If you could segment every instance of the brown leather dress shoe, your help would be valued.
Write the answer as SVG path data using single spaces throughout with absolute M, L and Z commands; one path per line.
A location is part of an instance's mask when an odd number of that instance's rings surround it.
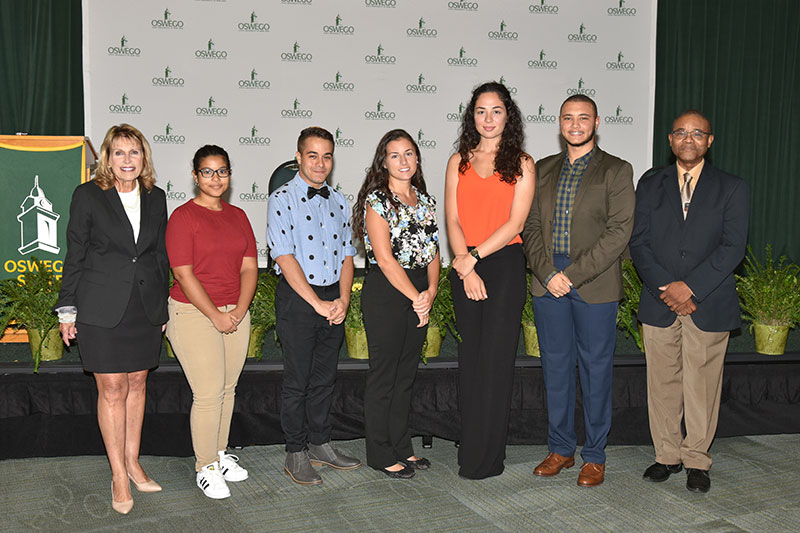
M 605 464 L 593 463 L 584 463 L 578 478 L 577 485 L 585 487 L 590 487 L 597 486 L 603 483 L 604 480 Z
M 574 466 L 574 456 L 565 457 L 551 451 L 542 462 L 534 469 L 533 474 L 542 477 L 550 477 L 559 474 L 562 469 Z

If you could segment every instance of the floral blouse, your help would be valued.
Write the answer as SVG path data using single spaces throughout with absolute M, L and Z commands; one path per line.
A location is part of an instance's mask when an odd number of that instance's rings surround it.
M 435 201 L 430 195 L 420 192 L 414 187 L 417 197 L 417 205 L 412 207 L 405 204 L 395 195 L 394 199 L 399 203 L 399 207 L 395 210 L 384 191 L 374 191 L 367 196 L 367 202 L 374 211 L 388 222 L 390 230 L 390 241 L 393 255 L 402 267 L 410 269 L 426 267 L 435 257 L 439 249 L 439 241 L 435 210 Z M 365 246 L 367 258 L 372 265 L 377 263 L 368 235 L 365 234 Z

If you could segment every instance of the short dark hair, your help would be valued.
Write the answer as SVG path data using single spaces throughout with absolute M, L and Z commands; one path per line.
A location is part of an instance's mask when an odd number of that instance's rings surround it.
M 712 133 L 712 127 L 710 119 L 706 115 L 700 111 L 696 109 L 691 108 L 684 111 L 675 117 L 672 123 L 674 123 L 679 118 L 683 116 L 690 115 L 694 115 L 704 120 L 708 123 L 708 134 Z
M 333 135 L 327 130 L 321 127 L 315 126 L 311 126 L 302 130 L 297 141 L 297 151 L 301 153 L 305 140 L 310 137 L 317 137 L 328 141 L 335 146 Z
M 193 158 L 192 163 L 193 171 L 195 172 L 199 171 L 201 161 L 207 157 L 216 156 L 221 156 L 225 161 L 226 165 L 230 170 L 231 166 L 230 159 L 228 154 L 222 147 L 215 145 L 205 145 L 197 150 Z
M 575 94 L 565 99 L 560 108 L 559 114 L 564 106 L 566 104 L 570 102 L 578 102 L 589 103 L 592 107 L 594 111 L 595 116 L 598 117 L 598 111 L 596 103 L 593 99 L 588 96 L 581 94 Z

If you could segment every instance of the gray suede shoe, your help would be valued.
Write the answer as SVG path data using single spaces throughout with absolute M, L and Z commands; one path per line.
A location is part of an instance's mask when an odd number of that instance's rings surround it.
M 329 466 L 336 469 L 343 470 L 349 470 L 357 468 L 361 465 L 361 461 L 357 459 L 345 455 L 339 452 L 329 442 L 319 445 L 308 444 L 308 456 L 312 464 L 316 466 L 323 465 Z
M 288 452 L 286 457 L 285 466 L 285 471 L 297 484 L 311 485 L 322 484 L 322 479 L 313 467 L 309 459 L 309 455 L 307 449 L 299 452 Z

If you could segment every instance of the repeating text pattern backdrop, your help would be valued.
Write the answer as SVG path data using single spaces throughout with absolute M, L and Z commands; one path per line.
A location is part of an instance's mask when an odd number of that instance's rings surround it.
M 423 167 L 430 192 L 439 199 L 439 221 L 443 229 L 444 172 L 471 89 L 486 80 L 506 83 L 526 117 L 527 150 L 537 159 L 561 149 L 557 119 L 559 104 L 570 94 L 586 94 L 598 101 L 601 123 L 598 136 L 601 147 L 632 162 L 637 176 L 649 168 L 652 155 L 656 0 L 139 0 L 83 0 L 86 133 L 98 144 L 109 125 L 127 121 L 142 130 L 152 144 L 159 184 L 167 191 L 170 211 L 193 196 L 190 159 L 196 149 L 206 143 L 220 144 L 230 152 L 234 171 L 229 201 L 247 211 L 258 240 L 261 267 L 266 264 L 265 227 L 269 177 L 277 166 L 294 157 L 296 136 L 303 127 L 319 124 L 334 133 L 336 144 L 333 182 L 353 201 L 379 139 L 389 128 L 404 128 L 415 137 L 422 151 Z M 443 256 L 449 256 L 443 231 Z

